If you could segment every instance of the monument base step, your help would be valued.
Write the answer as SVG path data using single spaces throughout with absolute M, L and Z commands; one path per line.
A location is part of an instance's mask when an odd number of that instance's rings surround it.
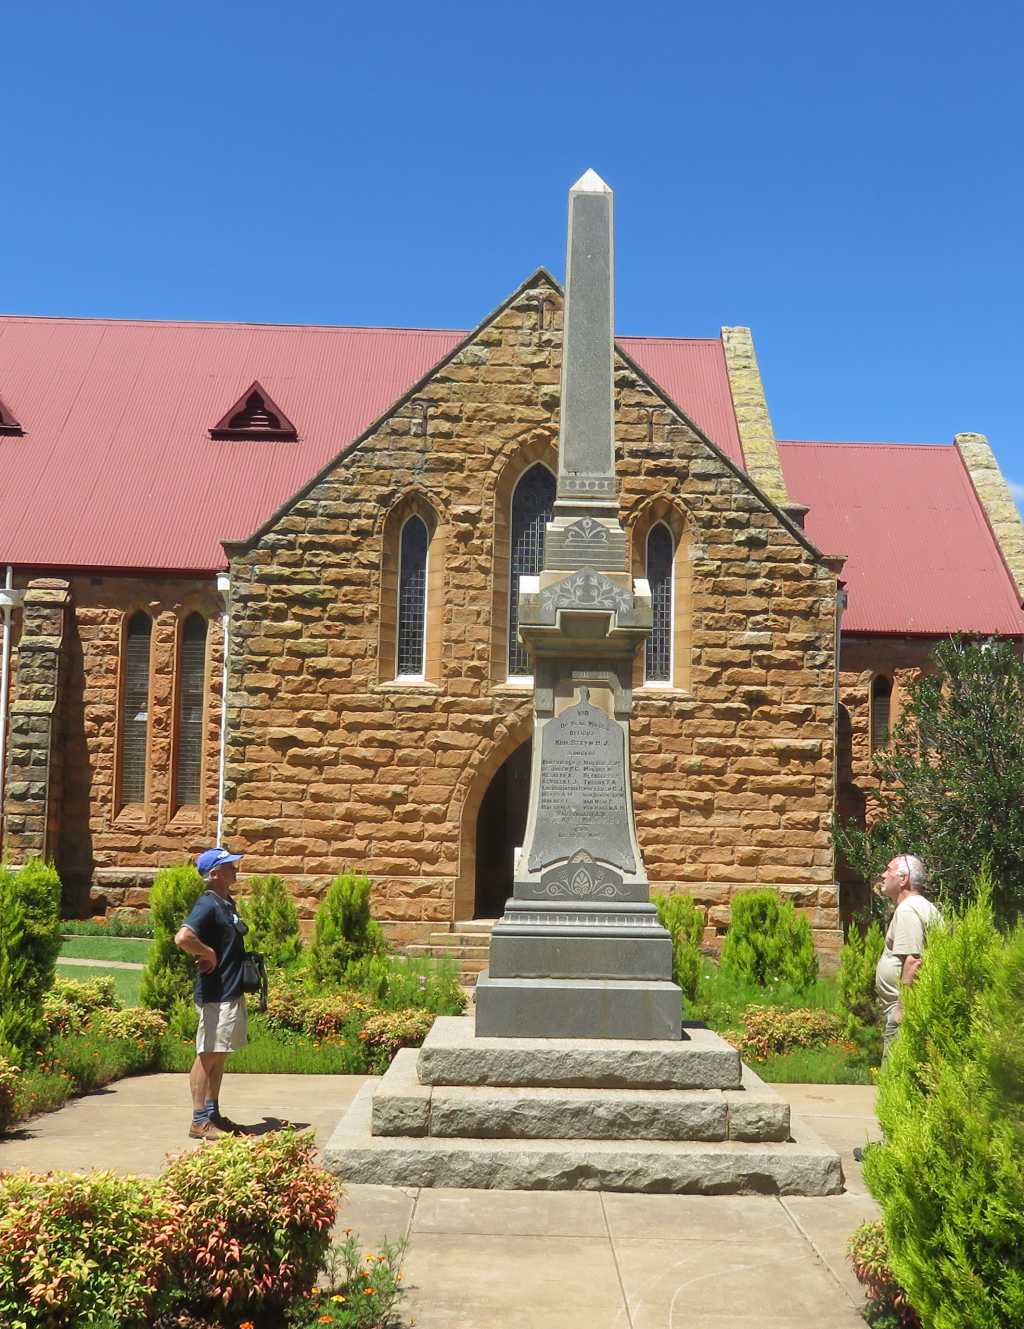
M 371 1135 L 372 1103 L 377 1085 L 370 1081 L 362 1087 L 324 1150 L 325 1165 L 348 1183 L 422 1187 L 545 1190 L 602 1190 L 653 1193 L 828 1195 L 843 1191 L 843 1177 L 839 1156 L 804 1126 L 797 1126 L 788 1143 L 750 1143 L 735 1141 L 682 1141 L 579 1139 L 540 1140 L 378 1136 Z
M 738 1051 L 712 1031 L 700 1025 L 684 1025 L 681 1039 L 631 1041 L 617 1038 L 497 1038 L 478 1036 L 472 1016 L 438 1017 L 419 1052 L 416 1072 L 423 1085 L 472 1085 L 570 1088 L 675 1089 L 707 1089 L 738 1090 L 741 1086 L 741 1063 Z
M 564 978 L 497 978 L 482 972 L 476 984 L 476 1026 L 481 1036 L 508 1039 L 586 1039 L 598 1037 L 631 1040 L 671 1040 L 680 1038 L 681 991 L 676 984 L 667 981 Z
M 423 1085 L 416 1074 L 417 1049 L 400 1050 L 372 1096 L 372 1135 L 534 1139 L 702 1140 L 785 1141 L 790 1137 L 789 1105 L 745 1067 L 741 1090 L 703 1089 L 648 1089 Z

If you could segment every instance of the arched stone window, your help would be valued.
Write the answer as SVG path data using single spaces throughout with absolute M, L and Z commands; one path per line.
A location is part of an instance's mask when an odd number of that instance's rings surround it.
M 888 746 L 891 728 L 891 715 L 893 684 L 891 679 L 883 675 L 877 675 L 873 680 L 871 686 L 871 752 L 883 749 Z
M 152 632 L 152 619 L 140 609 L 128 621 L 124 634 L 119 785 L 119 801 L 121 805 L 146 802 L 150 691 L 150 667 Z
M 182 627 L 179 653 L 178 706 L 175 751 L 175 801 L 177 808 L 201 803 L 202 759 L 206 686 L 206 660 L 207 622 L 200 613 L 191 613 Z
M 689 528 L 684 513 L 668 495 L 645 502 L 628 526 L 633 576 L 647 579 L 652 596 L 653 630 L 643 653 L 639 653 L 633 676 L 634 687 L 689 690 L 690 685 L 691 623 Z
M 377 674 L 379 684 L 421 682 L 436 685 L 440 682 L 445 588 L 443 582 L 447 531 L 427 497 L 419 492 L 408 492 L 386 514 L 381 531 L 381 564 L 379 637 Z
M 511 507 L 509 559 L 508 677 L 530 676 L 531 667 L 526 651 L 518 639 L 519 576 L 537 576 L 543 568 L 545 526 L 551 520 L 556 492 L 555 477 L 546 465 L 537 462 L 522 474 L 513 493 Z
M 673 578 L 674 544 L 671 532 L 663 522 L 657 522 L 649 531 L 646 543 L 645 573 L 651 590 L 653 613 L 653 627 L 645 648 L 645 684 L 659 684 L 671 686 L 673 677 Z
M 399 679 L 422 679 L 425 673 L 428 557 L 429 536 L 426 524 L 418 515 L 411 515 L 403 524 L 400 537 L 395 676 Z

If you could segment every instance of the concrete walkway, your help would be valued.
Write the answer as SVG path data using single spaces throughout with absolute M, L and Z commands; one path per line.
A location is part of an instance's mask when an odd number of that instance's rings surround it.
M 406 1319 L 415 1318 L 418 1329 L 760 1329 L 863 1329 L 860 1293 L 845 1258 L 845 1240 L 860 1221 L 877 1213 L 850 1152 L 854 1145 L 878 1136 L 871 1086 L 776 1086 L 799 1115 L 842 1154 L 848 1193 L 826 1198 L 650 1196 L 597 1192 L 505 1192 L 352 1186 L 340 1208 L 338 1226 L 354 1228 L 367 1246 L 408 1234 Z M 167 1154 L 189 1147 L 187 1087 L 182 1075 L 151 1075 L 126 1080 L 31 1121 L 0 1142 L 0 1168 L 103 1168 L 147 1174 L 158 1173 Z M 259 1132 L 284 1119 L 312 1127 L 322 1147 L 366 1076 L 268 1076 L 228 1074 L 222 1096 L 224 1111 Z
M 73 966 L 96 968 L 140 971 L 145 968 L 144 964 L 135 962 L 122 962 L 105 959 L 96 959 L 77 957 L 70 957 L 60 956 L 57 961 L 58 967 L 65 966 Z

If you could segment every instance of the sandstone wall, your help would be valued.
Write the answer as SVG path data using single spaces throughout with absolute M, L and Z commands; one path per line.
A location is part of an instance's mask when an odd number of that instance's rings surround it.
M 93 888 L 93 906 L 116 905 L 145 906 L 154 870 L 211 844 L 215 830 L 219 747 L 222 602 L 213 579 L 107 576 L 72 576 L 62 649 L 64 670 L 58 744 L 62 764 L 58 831 L 47 851 L 56 859 L 68 895 L 84 908 L 90 884 Z M 116 785 L 123 633 L 128 617 L 141 608 L 153 617 L 147 798 L 144 804 L 120 805 Z M 176 725 L 179 633 L 186 617 L 196 609 L 208 619 L 207 674 L 201 804 L 179 808 L 174 805 L 172 752 Z M 16 854 L 16 837 L 8 831 L 3 851 Z M 12 675 L 17 682 L 23 648 L 14 655 Z M 17 791 L 9 787 L 6 802 L 9 819 Z
M 405 940 L 473 911 L 475 817 L 491 777 L 531 731 L 529 690 L 503 682 L 506 554 L 502 506 L 518 473 L 537 457 L 554 461 L 560 362 L 560 296 L 542 280 L 521 292 L 367 438 L 334 465 L 250 545 L 232 549 L 232 648 L 228 724 L 228 837 L 246 852 L 249 870 L 280 870 L 294 881 L 304 910 L 311 910 L 330 875 L 347 864 L 373 877 L 376 909 Z M 615 382 L 622 520 L 631 528 L 649 520 L 651 508 L 672 509 L 685 535 L 687 658 L 674 688 L 638 691 L 632 734 L 638 830 L 652 882 L 662 889 L 687 889 L 706 907 L 709 940 L 727 924 L 729 899 L 738 891 L 770 884 L 794 899 L 810 919 L 823 949 L 838 945 L 838 905 L 828 830 L 833 791 L 834 616 L 836 574 L 630 367 L 620 362 Z M 386 537 L 390 510 L 414 499 L 437 515 L 434 539 L 430 615 L 438 666 L 424 683 L 395 683 L 381 667 L 379 643 L 390 641 Z

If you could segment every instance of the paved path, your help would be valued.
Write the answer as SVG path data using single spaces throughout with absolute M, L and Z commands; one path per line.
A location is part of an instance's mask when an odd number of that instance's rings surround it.
M 825 1198 L 650 1196 L 597 1192 L 508 1192 L 352 1186 L 340 1207 L 338 1227 L 353 1227 L 367 1245 L 408 1234 L 406 1315 L 421 1329 L 819 1329 L 863 1329 L 860 1293 L 845 1258 L 845 1240 L 858 1222 L 877 1213 L 849 1151 L 867 1138 L 877 1138 L 871 1086 L 777 1086 L 800 1116 L 842 1153 L 848 1193 Z M 25 1124 L 0 1144 L 0 1168 L 104 1168 L 151 1174 L 159 1171 L 167 1153 L 186 1148 L 189 1113 L 185 1076 L 159 1074 L 128 1079 Z M 366 1076 L 269 1076 L 228 1074 L 222 1096 L 225 1112 L 259 1130 L 283 1118 L 312 1127 L 321 1147 Z
M 145 968 L 144 964 L 133 962 L 122 962 L 105 959 L 97 959 L 60 956 L 57 961 L 58 966 L 77 966 L 97 968 L 140 971 Z

